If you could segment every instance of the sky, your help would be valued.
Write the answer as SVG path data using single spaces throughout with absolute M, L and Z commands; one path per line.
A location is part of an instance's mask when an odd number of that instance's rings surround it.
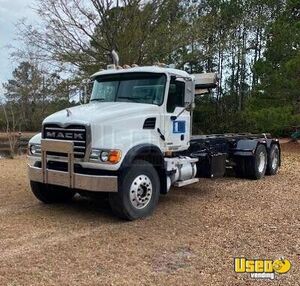
M 16 66 L 9 57 L 10 51 L 7 47 L 9 45 L 13 45 L 15 46 L 22 44 L 16 41 L 16 30 L 15 25 L 18 20 L 23 18 L 27 18 L 31 21 L 38 19 L 34 12 L 29 8 L 34 6 L 34 0 L 0 0 L 0 99 L 3 93 L 2 84 L 10 78 L 13 70 Z

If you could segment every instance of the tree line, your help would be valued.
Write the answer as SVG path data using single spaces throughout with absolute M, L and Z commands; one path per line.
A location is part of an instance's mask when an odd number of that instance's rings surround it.
M 187 0 L 183 1 L 167 0 L 153 0 L 149 1 L 135 0 L 89 0 L 85 1 L 73 0 L 38 0 L 35 9 L 40 18 L 39 24 L 31 25 L 24 21 L 18 23 L 18 32 L 25 48 L 13 50 L 13 57 L 21 63 L 13 73 L 11 80 L 4 84 L 6 100 L 6 104 L 14 105 L 20 122 L 20 129 L 37 130 L 43 117 L 54 111 L 69 105 L 68 96 L 74 90 L 80 90 L 81 81 L 111 62 L 110 55 L 111 50 L 116 50 L 120 57 L 120 64 L 152 65 L 157 62 L 171 64 L 190 73 L 217 72 L 220 78 L 220 84 L 216 91 L 198 99 L 194 119 L 194 130 L 201 133 L 246 132 L 271 132 L 276 135 L 287 135 L 294 126 L 300 125 L 300 0 Z

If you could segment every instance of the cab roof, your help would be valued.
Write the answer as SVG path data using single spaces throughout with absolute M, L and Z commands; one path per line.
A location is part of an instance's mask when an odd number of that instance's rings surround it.
M 164 67 L 152 66 L 146 66 L 142 67 L 132 67 L 125 69 L 110 69 L 104 70 L 97 72 L 90 77 L 93 78 L 103 75 L 117 74 L 130 73 L 138 72 L 157 73 L 161 73 L 182 77 L 192 78 L 193 76 L 182 70 Z

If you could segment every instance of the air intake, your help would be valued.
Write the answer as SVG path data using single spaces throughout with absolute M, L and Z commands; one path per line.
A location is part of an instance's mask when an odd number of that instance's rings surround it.
M 152 118 L 147 118 L 144 123 L 143 128 L 144 129 L 155 129 L 156 122 L 156 118 L 154 117 Z

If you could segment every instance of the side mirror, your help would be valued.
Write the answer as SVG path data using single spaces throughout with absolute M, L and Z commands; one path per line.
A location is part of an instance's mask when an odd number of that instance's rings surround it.
M 185 84 L 185 106 L 192 106 L 191 102 L 192 104 L 194 101 L 195 90 L 194 87 L 194 82 L 192 81 L 186 81 Z

